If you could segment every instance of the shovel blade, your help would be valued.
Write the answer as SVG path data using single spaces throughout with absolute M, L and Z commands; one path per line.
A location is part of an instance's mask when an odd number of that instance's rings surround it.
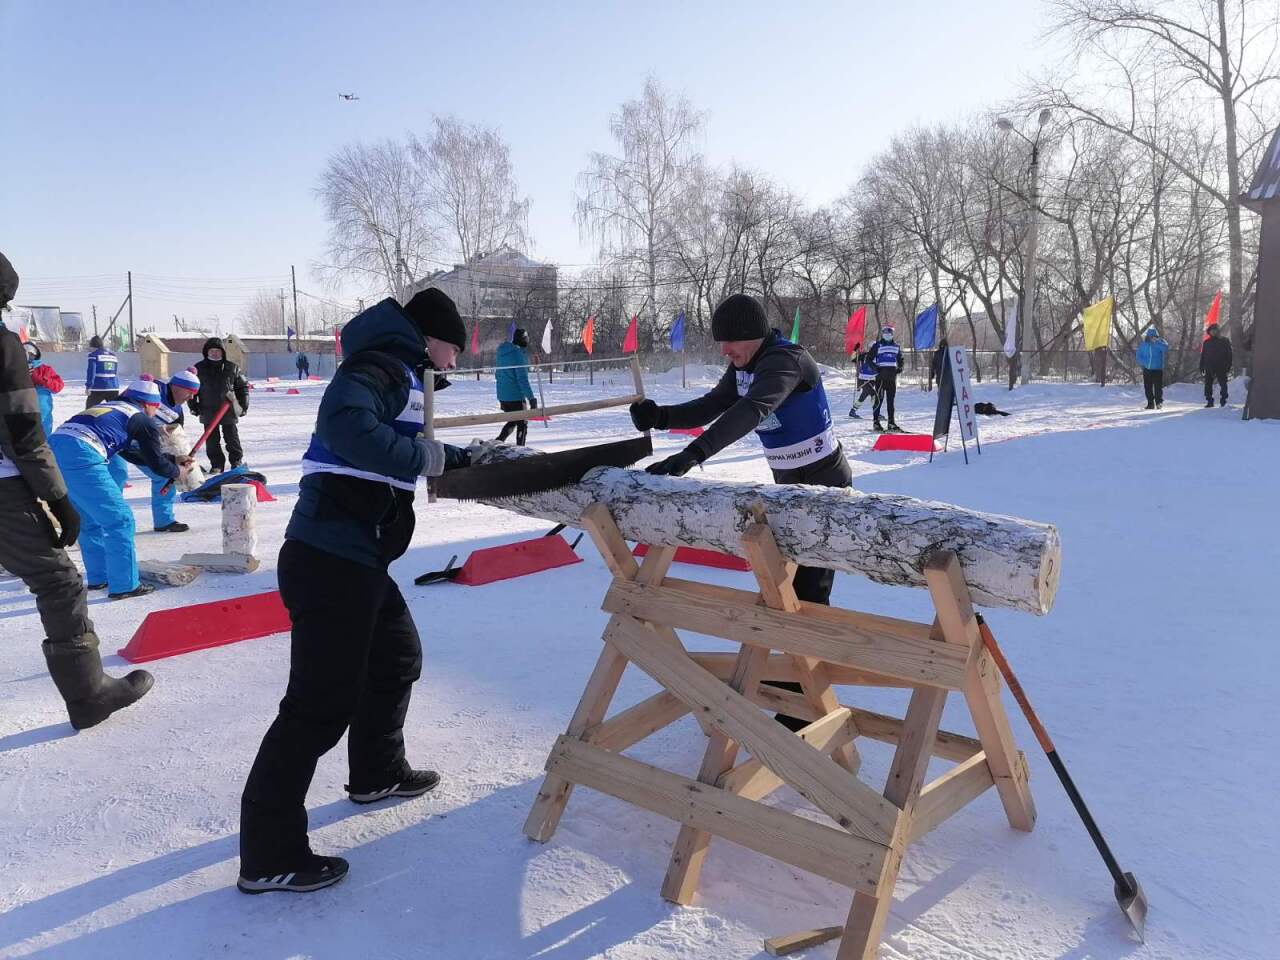
M 1115 895 L 1120 908 L 1133 927 L 1140 941 L 1145 942 L 1145 923 L 1148 907 L 1145 895 L 1139 883 L 1133 873 L 1127 872 L 1122 875 L 1126 884 L 1115 883 Z

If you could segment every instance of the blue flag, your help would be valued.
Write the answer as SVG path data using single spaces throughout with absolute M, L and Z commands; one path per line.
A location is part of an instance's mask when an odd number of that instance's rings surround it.
M 295 332 L 292 327 L 287 327 L 287 339 L 290 339 L 295 336 Z
M 508 341 L 512 340 L 514 336 L 516 329 L 516 324 L 513 319 L 510 323 L 507 336 Z
M 677 352 L 682 352 L 684 347 L 685 314 L 682 310 L 678 315 L 671 330 L 670 337 L 670 342 L 672 351 Z
M 933 347 L 936 335 L 938 315 L 938 305 L 934 304 L 918 315 L 915 320 L 914 329 L 913 346 L 917 349 L 925 349 Z

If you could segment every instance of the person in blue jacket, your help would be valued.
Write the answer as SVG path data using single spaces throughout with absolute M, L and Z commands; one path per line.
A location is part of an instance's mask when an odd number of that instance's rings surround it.
M 528 375 L 529 362 L 525 351 L 529 344 L 528 333 L 522 328 L 515 328 L 511 341 L 500 345 L 496 352 L 496 391 L 501 410 L 507 413 L 525 409 L 527 402 L 529 409 L 537 409 L 537 403 Z M 497 440 L 504 443 L 514 428 L 518 447 L 526 444 L 528 423 L 525 419 L 506 423 L 498 435 Z
M 53 395 L 62 391 L 65 384 L 60 375 L 49 365 L 43 362 L 41 352 L 37 344 L 29 340 L 24 343 L 30 373 L 39 402 L 41 423 L 47 437 L 53 430 Z
M 191 461 L 179 461 L 163 451 L 154 416 L 160 405 L 160 393 L 153 381 L 135 381 L 116 398 L 76 414 L 56 429 L 49 442 L 66 483 L 71 502 L 82 517 L 81 550 L 89 590 L 107 588 L 112 600 L 148 594 L 154 588 L 140 583 L 134 544 L 135 527 L 132 511 L 124 500 L 120 486 L 108 467 L 108 462 L 125 448 L 136 443 L 138 454 L 155 473 L 176 480 Z
M 154 531 L 167 533 L 180 533 L 189 531 L 189 525 L 176 520 L 174 509 L 178 491 L 176 485 L 166 476 L 151 469 L 134 444 L 130 444 L 115 457 L 110 465 L 113 475 L 123 490 L 127 469 L 125 462 L 132 463 L 151 481 L 151 509 Z M 194 370 L 186 369 L 174 374 L 169 381 L 155 381 L 160 397 L 160 404 L 154 418 L 162 429 L 184 423 L 183 406 L 199 391 L 200 381 Z
M 86 408 L 93 407 L 106 400 L 115 399 L 120 389 L 118 373 L 118 360 L 115 354 L 104 348 L 102 339 L 95 335 L 90 342 L 91 351 L 88 356 L 86 374 Z
M 1146 400 L 1146 410 L 1162 408 L 1163 398 L 1163 373 L 1169 345 L 1160 335 L 1156 327 L 1152 326 L 1146 330 L 1143 341 L 1136 350 L 1136 357 L 1143 371 L 1143 381 Z
M 901 432 L 901 428 L 896 424 L 895 415 L 896 381 L 904 366 L 904 357 L 901 347 L 894 341 L 895 331 L 891 325 L 887 325 L 882 328 L 879 340 L 868 350 L 868 362 L 876 371 L 876 390 L 873 408 L 873 429 L 877 432 L 884 432 L 880 414 L 882 400 L 887 401 L 888 431 L 893 432 Z
M 338 882 L 349 870 L 346 859 L 314 855 L 308 842 L 305 800 L 319 759 L 348 732 L 349 798 L 357 803 L 423 795 L 439 783 L 437 772 L 411 768 L 405 757 L 403 729 L 413 683 L 421 676 L 422 648 L 413 618 L 388 567 L 406 551 L 414 530 L 414 490 L 419 477 L 432 477 L 469 462 L 468 452 L 421 437 L 425 421 L 423 377 L 453 368 L 467 334 L 454 302 L 439 289 L 428 287 L 403 306 L 388 297 L 346 323 L 340 336 L 345 359 L 322 395 L 313 434 L 302 460 L 302 481 L 278 561 L 279 590 L 292 622 L 289 680 L 279 712 L 264 737 L 244 788 L 241 805 L 239 890 L 250 895 L 272 891 L 310 892 Z
M 869 361 L 869 351 L 861 351 L 861 343 L 855 348 L 858 358 L 857 380 L 860 390 L 847 415 L 852 418 L 861 419 L 858 408 L 867 398 L 874 396 L 877 389 L 876 371 Z

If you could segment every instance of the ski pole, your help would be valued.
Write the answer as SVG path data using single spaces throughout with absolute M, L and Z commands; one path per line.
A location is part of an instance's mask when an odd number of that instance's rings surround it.
M 194 457 L 211 435 L 213 431 L 230 408 L 230 400 L 225 400 L 200 437 L 192 447 L 187 457 Z M 160 494 L 167 494 L 175 481 L 171 480 L 161 488 Z

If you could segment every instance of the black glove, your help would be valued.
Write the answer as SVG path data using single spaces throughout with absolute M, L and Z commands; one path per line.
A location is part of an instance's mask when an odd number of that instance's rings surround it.
M 49 509 L 58 522 L 61 532 L 60 536 L 55 535 L 52 542 L 55 547 L 66 548 L 74 545 L 78 538 L 81 526 L 81 518 L 66 495 L 58 499 L 48 502 Z
M 529 398 L 530 409 L 538 409 L 538 403 L 535 398 Z
M 629 410 L 633 423 L 637 430 L 645 431 L 653 429 L 666 429 L 667 419 L 666 411 L 650 398 L 630 405 Z
M 448 388 L 451 384 L 451 381 L 447 379 L 447 377 L 442 374 L 435 374 L 433 378 L 434 386 L 434 390 L 438 392 Z
M 702 461 L 702 456 L 688 448 L 678 453 L 646 468 L 647 474 L 662 476 L 682 476 L 695 466 L 699 465 Z

